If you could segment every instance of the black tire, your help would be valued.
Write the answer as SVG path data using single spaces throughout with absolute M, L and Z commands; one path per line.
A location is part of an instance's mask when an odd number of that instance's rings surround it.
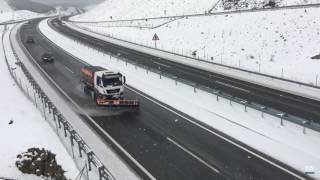
M 89 94 L 88 88 L 85 84 L 83 87 L 84 94 Z

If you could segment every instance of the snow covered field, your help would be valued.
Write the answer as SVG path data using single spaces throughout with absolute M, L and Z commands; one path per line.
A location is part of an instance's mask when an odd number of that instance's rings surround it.
M 203 0 L 199 1 L 191 0 L 163 0 L 159 3 L 161 1 L 155 0 L 139 0 L 135 1 L 129 0 L 108 0 L 93 8 L 86 13 L 75 17 L 70 18 L 73 20 L 90 21 L 109 20 L 130 19 L 134 19 L 150 17 L 175 16 L 174 15 L 190 14 L 203 13 L 211 8 L 218 0 Z
M 212 16 L 183 18 L 157 28 L 147 28 L 125 27 L 134 24 L 139 24 L 131 21 L 109 24 L 101 23 L 96 25 L 92 24 L 77 24 L 80 26 L 88 28 L 96 32 L 136 43 L 154 47 L 154 43 L 151 39 L 156 32 L 160 39 L 157 46 L 160 49 L 192 57 L 192 52 L 197 51 L 196 58 L 258 72 L 266 74 L 315 85 L 320 85 L 320 60 L 310 58 L 320 54 L 318 46 L 320 42 L 320 16 L 319 12 L 320 8 L 309 8 L 305 9 L 295 9 L 272 11 L 259 12 Z M 105 11 L 108 13 L 104 13 L 98 9 L 106 6 L 107 2 L 82 15 L 74 17 L 74 19 L 81 20 L 98 20 L 103 17 L 107 17 L 109 12 L 118 13 L 122 12 Z M 140 23 L 141 27 L 157 25 L 155 21 Z M 147 17 L 157 16 L 151 12 L 148 16 L 138 12 L 136 16 Z M 184 12 L 184 8 L 176 7 L 180 12 Z M 128 4 L 128 8 L 134 8 L 134 5 Z M 143 9 L 148 9 L 146 5 Z M 109 27 L 111 26 L 121 26 L 119 27 Z
M 70 18 L 71 20 L 78 21 L 101 21 L 124 20 L 159 17 L 174 16 L 186 15 L 195 14 L 203 14 L 207 13 L 211 10 L 213 12 L 217 12 L 226 11 L 223 5 L 223 0 L 203 0 L 199 1 L 191 0 L 164 0 L 160 1 L 154 0 L 140 0 L 136 1 L 124 0 L 108 0 L 91 9 L 87 12 L 83 14 Z M 256 8 L 262 8 L 268 2 L 265 0 L 241 0 L 238 2 L 239 6 L 228 9 L 228 11 L 249 9 Z M 284 6 L 299 5 L 320 3 L 320 0 L 277 0 L 277 6 Z
M 1 116 L 0 125 L 0 140 L 0 179 L 38 180 L 45 179 L 31 175 L 26 175 L 21 173 L 15 166 L 16 156 L 22 152 L 26 152 L 28 148 L 37 147 L 46 149 L 56 154 L 58 164 L 62 165 L 63 169 L 67 171 L 66 174 L 67 177 L 73 179 L 77 176 L 78 170 L 73 161 L 61 143 L 58 137 L 41 115 L 39 111 L 18 87 L 10 75 L 4 58 L 3 46 L 1 40 L 0 45 L 0 82 L 2 83 L 0 91 L 0 97 L 1 101 L 0 106 L 0 112 Z M 0 22 L 8 21 L 12 19 L 12 13 L 10 7 L 2 0 L 0 2 Z M 11 53 L 8 34 L 8 32 L 5 37 L 5 46 L 10 62 L 14 67 L 15 60 Z M 16 18 L 23 18 L 38 17 L 38 14 L 24 11 L 20 11 L 14 14 Z M 15 74 L 20 77 L 22 83 L 24 84 L 25 80 L 17 67 Z M 3 26 L 0 26 L 0 37 L 2 37 L 3 30 Z
M 110 69 L 117 69 L 126 75 L 128 84 L 153 97 L 215 128 L 266 154 L 271 156 L 303 172 L 308 171 L 314 172 L 313 176 L 319 179 L 320 161 L 320 157 L 318 153 L 320 150 L 320 134 L 308 129 L 306 134 L 302 134 L 302 127 L 286 121 L 284 126 L 280 126 L 280 119 L 266 115 L 262 117 L 260 112 L 249 108 L 246 113 L 243 106 L 235 103 L 230 104 L 229 100 L 221 99 L 217 101 L 215 96 L 200 90 L 194 93 L 193 87 L 188 86 L 181 83 L 175 84 L 174 80 L 165 77 L 159 78 L 159 75 L 134 66 L 120 61 L 115 58 L 92 49 L 88 49 L 88 47 L 73 41 L 58 33 L 49 28 L 45 20 L 40 25 L 40 30 L 51 40 L 59 46 L 62 47 L 73 55 L 93 65 L 104 66 Z M 163 89 L 164 85 L 167 88 Z

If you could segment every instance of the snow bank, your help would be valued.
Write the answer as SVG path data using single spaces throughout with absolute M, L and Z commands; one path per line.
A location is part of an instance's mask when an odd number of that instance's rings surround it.
M 56 135 L 49 125 L 43 118 L 38 110 L 34 106 L 34 105 L 19 89 L 17 84 L 12 79 L 9 73 L 6 65 L 2 48 L 2 43 L 1 41 L 0 56 L 0 79 L 1 83 L 0 96 L 1 101 L 0 106 L 0 112 L 1 116 L 0 125 L 0 135 L 1 139 L 0 144 L 0 177 L 5 177 L 10 179 L 39 180 L 44 179 L 35 176 L 22 174 L 15 166 L 16 156 L 21 153 L 32 147 L 46 148 L 56 154 L 57 154 L 57 162 L 67 171 L 66 176 L 70 178 L 76 178 L 78 171 L 73 161 Z M 15 59 L 10 48 L 8 32 L 5 37 L 5 43 L 6 53 L 13 67 L 17 65 L 14 64 Z M 26 79 L 24 79 L 21 71 L 17 68 L 15 71 L 16 76 L 20 79 L 19 83 L 23 84 L 23 88 L 28 88 L 26 85 Z M 11 124 L 8 123 L 12 120 Z
M 76 178 L 78 171 L 73 161 L 56 135 L 52 130 L 47 122 L 43 118 L 38 110 L 34 106 L 34 105 L 21 91 L 10 75 L 5 62 L 2 41 L 0 38 L 0 81 L 2 84 L 0 90 L 0 97 L 1 101 L 0 106 L 0 112 L 1 116 L 0 121 L 0 163 L 0 178 L 34 180 L 40 180 L 44 179 L 33 175 L 26 175 L 21 173 L 15 166 L 16 156 L 21 153 L 32 147 L 47 148 L 57 155 L 57 162 L 67 171 L 65 175 L 69 178 Z M 0 0 L 0 22 L 12 20 L 13 14 L 11 9 L 5 0 Z M 12 55 L 9 43 L 9 36 L 8 32 L 5 37 L 5 46 L 9 59 L 14 66 L 15 59 Z M 14 15 L 18 18 L 38 17 L 38 14 L 24 11 L 19 11 Z M 20 76 L 22 72 L 16 69 L 16 75 L 21 77 L 21 83 L 25 83 L 23 76 Z M 0 26 L 0 37 L 2 37 L 3 31 L 3 27 Z

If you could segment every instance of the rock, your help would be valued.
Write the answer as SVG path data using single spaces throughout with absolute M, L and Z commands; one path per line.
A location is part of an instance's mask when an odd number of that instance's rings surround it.
M 48 177 L 57 180 L 67 180 L 67 179 L 64 174 L 65 172 L 60 165 L 57 164 L 56 159 L 56 155 L 47 150 L 46 151 L 43 147 L 42 149 L 36 148 L 31 148 L 27 150 L 28 151 L 17 155 L 16 166 L 22 173 L 29 174 L 35 174 L 33 175 Z

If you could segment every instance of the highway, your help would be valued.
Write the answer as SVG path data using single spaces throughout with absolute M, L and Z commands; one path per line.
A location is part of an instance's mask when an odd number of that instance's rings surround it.
M 262 105 L 266 107 L 273 108 L 282 112 L 300 117 L 316 123 L 320 124 L 320 102 L 315 100 L 291 94 L 251 83 L 228 77 L 218 74 L 198 69 L 163 59 L 160 59 L 154 56 L 109 43 L 89 36 L 78 32 L 63 25 L 58 21 L 54 20 L 51 26 L 58 31 L 93 47 L 115 55 L 119 54 L 123 57 L 143 66 L 155 69 L 159 69 L 163 72 L 194 83 L 200 85 L 221 91 L 233 97 L 237 97 L 245 100 L 249 102 L 254 102 Z
M 283 180 L 290 179 L 297 179 L 305 176 L 282 164 L 233 140 L 233 144 L 215 134 L 218 134 L 230 139 L 216 130 L 199 123 L 195 120 L 181 113 L 171 109 L 169 110 L 162 104 L 138 91 L 131 87 L 127 87 L 125 91 L 127 98 L 132 99 L 138 98 L 140 101 L 140 111 L 102 108 L 96 108 L 93 102 L 89 96 L 83 93 L 80 83 L 80 70 L 85 64 L 71 56 L 52 44 L 44 37 L 39 33 L 36 27 L 40 20 L 34 20 L 28 25 L 22 27 L 20 34 L 24 45 L 36 61 L 67 94 L 80 106 L 107 132 L 156 178 L 166 180 L 174 180 L 181 179 L 186 180 L 199 179 L 203 180 L 210 179 L 279 179 Z M 52 52 L 56 60 L 53 64 L 41 62 L 40 57 L 45 52 Z M 25 43 L 27 36 L 34 36 L 35 44 L 29 44 Z M 91 45 L 96 40 L 89 40 Z M 110 51 L 116 50 L 114 46 Z M 264 159 L 268 159 L 272 162 L 267 161 Z M 109 50 L 106 45 L 105 49 Z

